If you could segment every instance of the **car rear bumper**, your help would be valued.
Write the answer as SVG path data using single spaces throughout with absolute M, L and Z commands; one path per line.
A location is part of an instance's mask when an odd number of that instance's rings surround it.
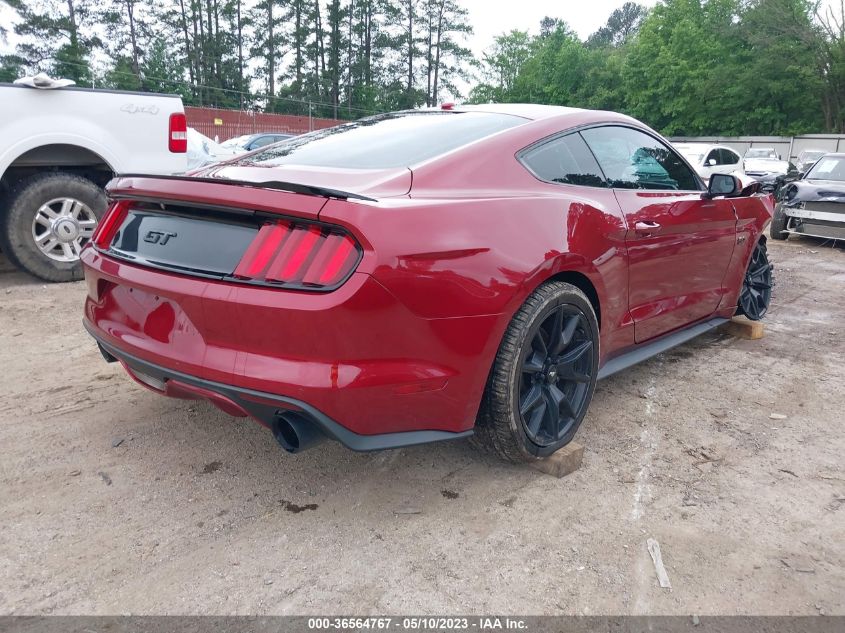
M 130 368 L 144 362 L 155 370 L 151 375 L 177 381 L 159 393 L 175 395 L 181 381 L 212 391 L 206 397 L 234 415 L 250 415 L 268 426 L 275 411 L 287 403 L 294 409 L 311 410 L 328 435 L 359 451 L 463 436 L 473 428 L 484 386 L 497 346 L 501 315 L 430 319 L 417 316 L 368 274 L 356 273 L 337 291 L 319 294 L 233 284 L 144 268 L 118 260 L 88 248 L 82 254 L 88 288 L 85 306 L 85 327 L 109 353 Z M 256 408 L 252 400 L 231 394 L 261 394 L 274 410 Z M 392 435 L 393 439 L 367 442 L 354 438 Z M 404 433 L 423 433 L 420 440 Z
M 86 320 L 85 327 L 96 340 L 105 359 L 119 361 L 133 379 L 154 392 L 171 397 L 186 399 L 208 400 L 228 414 L 237 417 L 250 416 L 266 427 L 272 429 L 280 417 L 289 412 L 295 412 L 321 434 L 330 439 L 336 440 L 352 450 L 364 452 L 398 448 L 434 442 L 464 438 L 473 434 L 472 430 L 461 432 L 433 431 L 414 431 L 365 435 L 354 433 L 309 404 L 292 398 L 238 387 L 203 379 L 159 366 L 131 355 L 102 340 Z

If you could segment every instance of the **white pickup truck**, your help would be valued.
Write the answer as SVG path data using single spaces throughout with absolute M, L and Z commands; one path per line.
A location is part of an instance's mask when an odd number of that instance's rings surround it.
M 106 198 L 102 188 L 117 173 L 172 174 L 186 171 L 187 128 L 182 102 L 179 96 L 64 87 L 48 82 L 42 89 L 20 85 L 0 84 L 0 250 L 18 267 L 47 281 L 68 281 L 82 278 L 79 251 L 91 237 L 106 206 Z

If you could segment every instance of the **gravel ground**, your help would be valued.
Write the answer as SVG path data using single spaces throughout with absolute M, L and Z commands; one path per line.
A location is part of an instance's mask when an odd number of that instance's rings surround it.
M 0 614 L 308 614 L 333 613 L 710 614 L 845 614 L 845 440 L 842 433 L 845 404 L 845 251 L 807 238 L 769 244 L 777 281 L 764 339 L 750 342 L 714 332 L 601 383 L 578 439 L 586 448 L 583 468 L 562 480 L 478 454 L 465 441 L 362 456 L 330 443 L 298 455 L 287 455 L 258 424 L 228 417 L 207 404 L 161 398 L 134 384 L 117 365 L 106 365 L 80 325 L 84 284 L 43 285 L 5 265 L 0 271 Z M 672 588 L 660 589 L 645 541 L 658 540 Z

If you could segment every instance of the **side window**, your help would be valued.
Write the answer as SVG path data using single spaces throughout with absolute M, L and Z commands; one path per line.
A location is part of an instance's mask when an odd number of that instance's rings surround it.
M 738 163 L 740 159 L 738 155 L 732 151 L 728 149 L 719 149 L 721 156 L 720 164 L 730 165 L 734 165 Z
M 720 156 L 719 154 L 719 150 L 713 149 L 708 155 L 705 161 L 705 166 L 710 166 L 717 165 L 721 164 Z M 716 161 L 711 165 L 710 161 Z
M 640 131 L 630 128 L 618 126 L 606 126 L 587 129 L 581 133 L 595 156 L 611 187 L 618 188 L 664 190 L 699 191 L 700 187 L 699 181 L 694 174 L 673 150 L 658 140 Z
M 598 164 L 581 136 L 577 132 L 547 142 L 526 152 L 521 158 L 522 162 L 538 177 L 546 181 L 585 186 L 600 187 L 607 186 Z

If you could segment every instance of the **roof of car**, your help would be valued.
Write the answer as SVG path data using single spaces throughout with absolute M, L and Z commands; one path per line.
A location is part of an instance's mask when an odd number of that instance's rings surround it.
M 466 111 L 473 112 L 484 112 L 513 115 L 529 119 L 536 120 L 570 114 L 580 113 L 585 111 L 584 109 L 561 106 L 534 104 L 512 104 L 493 104 L 467 105 L 455 106 L 449 109 L 458 112 Z

